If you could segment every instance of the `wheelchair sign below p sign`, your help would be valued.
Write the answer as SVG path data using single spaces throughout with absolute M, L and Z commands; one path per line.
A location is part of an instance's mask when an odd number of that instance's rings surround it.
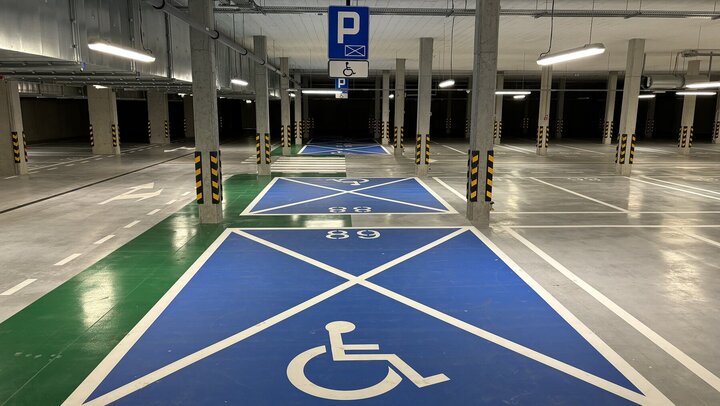
M 355 330 L 355 325 L 347 321 L 335 321 L 325 325 L 328 332 L 332 359 L 336 362 L 386 361 L 419 388 L 445 382 L 450 380 L 445 374 L 438 374 L 427 377 L 422 376 L 396 354 L 369 353 L 355 354 L 348 354 L 347 351 L 379 351 L 379 344 L 344 344 L 342 334 L 351 332 Z M 317 385 L 305 376 L 305 366 L 314 358 L 326 353 L 326 347 L 322 345 L 307 350 L 297 355 L 289 364 L 287 368 L 287 376 L 291 383 L 300 390 L 312 396 L 332 400 L 358 400 L 371 398 L 388 392 L 395 388 L 402 380 L 402 376 L 389 366 L 386 376 L 377 384 L 361 389 L 345 390 L 330 389 Z

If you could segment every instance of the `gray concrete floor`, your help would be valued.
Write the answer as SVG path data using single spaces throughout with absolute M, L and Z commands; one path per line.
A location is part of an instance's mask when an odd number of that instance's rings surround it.
M 533 144 L 510 142 L 496 147 L 495 202 L 491 230 L 484 231 L 503 251 L 599 337 L 675 403 L 691 405 L 720 405 L 720 351 L 716 345 L 720 331 L 720 215 L 720 145 L 696 144 L 690 157 L 680 156 L 674 143 L 639 143 L 632 177 L 614 175 L 614 146 L 554 140 L 546 157 L 535 156 Z M 120 157 L 94 156 L 82 146 L 37 146 L 31 150 L 32 174 L 24 177 L 1 179 L 0 211 L 55 195 L 59 196 L 0 214 L 0 293 L 30 278 L 38 280 L 12 295 L 0 296 L 0 322 L 193 200 L 192 160 L 187 149 L 171 150 L 191 144 L 174 144 L 160 147 L 129 146 Z M 467 145 L 460 141 L 433 143 L 431 172 L 424 182 L 460 212 L 456 214 L 416 216 L 390 215 L 353 216 L 353 226 L 466 225 L 464 198 Z M 382 156 L 347 156 L 348 177 L 414 176 L 412 150 L 406 150 L 406 157 Z M 253 144 L 223 145 L 224 176 L 254 171 Z M 154 186 L 134 193 L 163 192 L 144 200 L 117 199 L 104 204 L 98 204 L 149 182 Z M 64 265 L 53 265 L 73 254 L 82 254 Z

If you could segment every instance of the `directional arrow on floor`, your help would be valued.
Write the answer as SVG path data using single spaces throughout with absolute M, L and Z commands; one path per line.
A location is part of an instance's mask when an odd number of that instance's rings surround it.
M 166 150 L 163 151 L 166 152 L 173 152 L 181 150 L 187 150 L 191 151 L 195 150 L 195 148 L 189 147 L 177 147 L 177 148 Z
M 103 205 L 108 203 L 112 201 L 121 200 L 133 200 L 140 201 L 154 197 L 159 196 L 163 190 L 163 189 L 154 192 L 142 193 L 135 193 L 141 190 L 154 188 L 154 182 L 131 187 L 130 187 L 128 191 L 99 203 L 99 205 Z

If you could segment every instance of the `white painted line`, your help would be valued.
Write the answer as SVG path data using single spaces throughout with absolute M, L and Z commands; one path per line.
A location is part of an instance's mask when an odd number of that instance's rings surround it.
M 0 292 L 0 296 L 8 296 L 18 292 L 19 291 L 25 287 L 31 284 L 37 280 L 38 279 L 26 279 L 26 280 L 5 291 L 1 293 Z
M 586 282 L 539 248 L 516 232 L 511 227 L 505 226 L 504 228 L 513 237 L 544 260 L 550 265 L 576 285 L 582 289 L 644 336 L 654 343 L 669 355 L 682 364 L 696 375 L 707 383 L 716 390 L 720 392 L 720 379 L 715 375 L 696 361 L 625 310 L 599 291 Z
M 56 167 L 51 168 L 47 169 L 47 171 L 53 171 L 59 169 Z
M 458 212 L 440 196 L 433 190 L 424 182 L 419 178 L 416 178 L 416 181 L 430 194 L 437 200 L 451 213 L 457 214 Z
M 99 157 L 94 159 L 96 161 L 98 161 L 103 159 L 103 157 Z
M 701 188 L 683 184 L 668 181 L 654 178 L 653 177 L 645 176 L 641 176 L 642 178 L 664 183 L 673 185 L 689 189 L 697 190 L 708 193 L 720 195 L 720 192 Z
M 603 152 L 596 151 L 587 149 L 569 146 L 559 144 L 555 144 L 556 146 L 564 148 L 576 150 L 593 153 L 598 154 L 605 155 L 605 153 Z
M 141 222 L 139 221 L 141 220 L 136 220 L 132 222 L 123 227 L 123 228 L 127 229 L 131 228 Z
M 685 235 L 697 240 L 702 241 L 711 245 L 718 247 L 720 247 L 720 242 L 712 240 L 703 236 L 696 234 L 688 232 L 680 228 L 680 230 L 679 231 Z
M 571 224 L 573 225 L 513 225 L 512 228 L 557 228 L 561 229 L 566 228 L 720 228 L 720 224 L 700 225 L 702 224 L 694 225 L 688 225 L 684 224 L 680 225 L 640 225 L 618 224 L 583 225 Z
M 182 196 L 186 196 L 190 194 L 192 192 L 186 192 L 181 195 Z
M 70 255 L 64 259 L 54 264 L 54 266 L 62 266 L 72 261 L 82 255 L 81 253 L 75 253 Z
M 67 167 L 71 167 L 75 165 L 73 164 L 69 164 L 65 165 Z
M 178 199 L 173 199 L 165 203 L 166 205 L 170 205 L 178 201 L 176 200 Z
M 94 245 L 98 245 L 102 244 L 107 241 L 115 237 L 115 235 L 111 235 L 113 234 L 109 235 L 108 235 L 95 242 L 94 241 Z
M 647 181 L 636 178 L 630 177 L 625 177 L 628 179 L 633 181 L 640 182 L 660 187 L 677 191 L 698 196 L 704 197 L 706 198 L 720 201 L 720 197 L 711 196 L 700 193 L 695 192 L 688 190 L 657 183 Z
M 153 215 L 159 212 L 162 209 L 155 209 L 151 211 L 146 214 L 146 215 L 151 216 L 149 215 Z
M 594 202 L 617 210 L 624 213 L 628 213 L 629 211 L 625 209 L 619 207 L 593 198 L 573 191 L 541 180 L 536 178 L 530 178 L 531 179 L 538 182 L 558 189 L 574 195 Z
M 463 201 L 467 201 L 466 197 L 455 189 L 437 177 L 433 177 L 433 179 Z
M 19 175 L 15 175 L 13 176 L 6 177 L 3 179 L 7 179 L 5 180 L 10 179 L 17 178 L 18 176 Z
M 467 152 L 464 152 L 455 148 L 443 144 L 442 146 L 451 150 L 459 153 L 463 155 L 467 155 Z
M 518 152 L 525 154 L 529 154 L 531 155 L 536 153 L 533 151 L 518 147 L 510 146 L 506 144 L 502 144 L 504 145 L 495 145 L 495 147 L 504 148 L 506 148 L 513 151 Z
M 80 164 L 86 164 L 90 162 L 88 161 L 84 161 L 80 162 Z

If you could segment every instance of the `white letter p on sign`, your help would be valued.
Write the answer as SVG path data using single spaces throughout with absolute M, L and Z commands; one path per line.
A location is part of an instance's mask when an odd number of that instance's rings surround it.
M 344 35 L 355 35 L 359 33 L 360 27 L 360 17 L 358 13 L 349 11 L 339 11 L 338 14 L 338 21 L 337 44 L 344 44 Z M 346 19 L 351 19 L 352 23 L 350 27 L 346 28 L 344 23 Z

